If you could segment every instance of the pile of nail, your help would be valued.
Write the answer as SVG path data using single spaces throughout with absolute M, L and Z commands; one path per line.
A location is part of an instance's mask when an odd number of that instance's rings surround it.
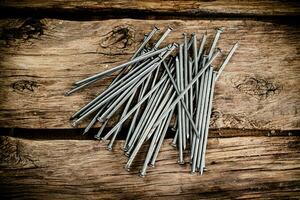
M 216 46 L 223 29 L 217 29 L 211 45 L 207 45 L 208 34 L 204 33 L 198 43 L 196 34 L 184 34 L 181 44 L 174 43 L 158 48 L 172 30 L 169 26 L 156 42 L 150 44 L 150 40 L 159 30 L 156 26 L 150 33 L 146 34 L 142 43 L 130 60 L 122 64 L 74 83 L 74 87 L 65 94 L 68 95 L 114 73 L 116 76 L 107 89 L 80 109 L 71 117 L 74 126 L 86 118 L 92 119 L 85 129 L 84 133 L 88 132 L 96 123 L 100 123 L 100 128 L 95 137 L 108 143 L 107 150 L 113 149 L 115 139 L 120 132 L 127 135 L 123 147 L 125 155 L 129 157 L 125 167 L 128 171 L 144 144 L 148 149 L 139 175 L 144 177 L 148 166 L 154 166 L 169 127 L 173 118 L 173 131 L 174 137 L 171 145 L 178 149 L 178 164 L 184 164 L 187 157 L 190 164 L 192 173 L 197 172 L 202 174 L 205 168 L 205 157 L 212 104 L 215 83 L 237 48 L 239 43 L 235 43 L 229 52 L 224 58 L 217 72 L 213 70 L 212 62 L 220 55 L 220 49 Z M 119 119 L 110 130 L 105 131 L 106 124 L 115 115 L 119 116 Z M 120 131 L 126 121 L 128 127 L 126 131 Z

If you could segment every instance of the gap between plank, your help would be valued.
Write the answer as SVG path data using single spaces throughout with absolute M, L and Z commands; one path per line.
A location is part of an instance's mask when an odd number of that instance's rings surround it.
M 16 128 L 0 128 L 0 136 L 8 136 L 27 139 L 48 140 L 55 140 L 59 139 L 64 140 L 94 140 L 94 136 L 97 132 L 99 128 L 92 128 L 87 134 L 83 135 L 82 134 L 84 130 L 83 128 L 65 129 L 38 129 Z M 220 138 L 237 137 L 258 136 L 256 137 L 275 136 L 300 136 L 299 130 L 261 130 L 249 129 L 245 130 L 239 129 L 209 129 L 209 138 Z M 125 140 L 126 136 L 126 129 L 123 129 L 119 135 L 118 134 L 117 140 Z M 173 138 L 175 133 L 170 129 L 169 129 L 165 139 Z M 104 132 L 109 132 L 107 128 Z
M 26 18 L 30 17 L 39 18 L 48 18 L 68 20 L 84 21 L 91 20 L 124 19 L 122 18 L 153 20 L 170 20 L 174 19 L 189 20 L 215 20 L 213 19 L 222 20 L 233 20 L 250 19 L 260 21 L 278 21 L 285 24 L 299 24 L 299 20 L 295 20 L 300 16 L 300 13 L 294 13 L 287 15 L 278 15 L 250 13 L 224 13 L 207 11 L 201 10 L 195 12 L 189 11 L 191 12 L 167 12 L 151 10 L 127 9 L 120 9 L 116 8 L 112 9 L 101 9 L 101 13 L 97 10 L 93 9 L 81 8 L 74 9 L 56 8 L 19 8 L 0 5 L 0 18 Z

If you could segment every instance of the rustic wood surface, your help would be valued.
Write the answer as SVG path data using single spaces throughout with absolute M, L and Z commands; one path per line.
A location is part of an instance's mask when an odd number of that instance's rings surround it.
M 265 17 L 270 16 L 291 16 L 295 15 L 299 16 L 300 8 L 300 3 L 296 0 L 291 0 L 282 2 L 274 0 L 254 1 L 256 0 L 242 1 L 233 0 L 233 1 L 224 0 L 206 1 L 208 0 L 193 1 L 187 0 L 189 1 L 160 1 L 156 0 L 132 1 L 125 0 L 109 1 L 108 0 L 100 1 L 91 0 L 87 1 L 71 1 L 55 0 L 51 1 L 37 0 L 33 1 L 25 0 L 21 1 L 12 0 L 6 1 L 0 4 L 0 8 L 4 10 L 11 9 L 28 12 L 32 11 L 39 12 L 60 12 L 60 14 L 66 13 L 79 12 L 82 14 L 87 11 L 89 15 L 95 14 L 103 16 L 107 14 L 111 15 L 110 17 L 121 15 L 128 15 L 135 18 L 143 17 L 149 15 L 153 17 L 158 16 L 172 15 L 181 17 L 188 16 L 194 17 L 201 16 L 219 17 L 234 16 L 261 16 Z M 20 13 L 14 13 L 18 15 Z
M 299 54 L 300 34 L 299 24 L 296 20 L 300 13 L 300 4 L 297 0 L 283 1 L 270 0 L 260 1 L 227 1 L 223 0 L 207 1 L 159 1 L 155 0 L 135 1 L 73 1 L 14 0 L 0 2 L 0 104 L 0 135 L 9 135 L 14 137 L 0 136 L 0 199 L 251 199 L 300 199 L 300 139 L 298 135 L 300 127 L 300 58 Z M 208 169 L 203 176 L 189 174 L 190 168 L 188 164 L 181 166 L 177 164 L 177 150 L 170 146 L 171 139 L 166 139 L 158 158 L 155 168 L 149 168 L 146 178 L 141 179 L 137 174 L 147 148 L 143 149 L 141 154 L 134 163 L 132 171 L 128 172 L 123 169 L 126 159 L 121 150 L 123 141 L 117 141 L 112 152 L 107 151 L 103 142 L 87 140 L 90 136 L 77 136 L 80 129 L 72 129 L 68 120 L 72 113 L 105 89 L 112 77 L 107 78 L 88 88 L 69 97 L 63 96 L 73 82 L 112 67 L 127 60 L 137 48 L 143 37 L 155 24 L 163 30 L 169 25 L 175 29 L 165 43 L 181 41 L 181 32 L 196 32 L 199 37 L 206 31 L 210 34 L 209 43 L 211 42 L 215 27 L 225 27 L 218 46 L 223 49 L 222 59 L 236 40 L 240 42 L 240 47 L 222 75 L 216 86 L 212 117 L 209 136 L 206 164 Z M 218 68 L 221 58 L 213 64 Z M 84 127 L 85 122 L 79 126 Z
M 139 178 L 137 174 L 142 157 L 135 162 L 135 167 L 130 173 L 123 169 L 126 158 L 122 153 L 121 147 L 123 142 L 119 140 L 111 153 L 105 149 L 105 145 L 99 141 L 59 140 L 37 141 L 5 137 L 0 138 L 0 196 L 18 199 L 76 199 L 80 198 L 89 199 L 104 199 L 109 198 L 120 199 L 182 199 L 235 198 L 242 199 L 249 198 L 296 199 L 300 198 L 300 137 L 250 137 L 218 138 L 210 139 L 208 144 L 207 159 L 207 170 L 203 176 L 189 174 L 189 165 L 178 166 L 177 162 L 177 151 L 169 145 L 172 140 L 166 140 L 158 157 L 158 161 L 155 168 L 151 168 L 145 178 Z
M 147 20 L 147 21 L 127 19 L 79 22 L 75 21 L 44 19 L 10 20 L 6 19 L 0 21 L 1 40 L 0 47 L 1 56 L 0 63 L 1 68 L 0 93 L 0 127 L 41 128 L 71 128 L 69 121 L 70 115 L 103 90 L 110 83 L 110 78 L 100 81 L 94 86 L 68 97 L 62 95 L 70 88 L 72 83 L 93 74 L 110 68 L 129 59 L 143 38 L 143 34 L 151 30 L 154 25 L 159 26 L 163 31 L 168 25 L 174 28 L 173 33 L 167 38 L 166 42 L 181 42 L 182 32 L 190 33 L 195 32 L 200 36 L 207 30 L 210 35 L 209 41 L 212 40 L 215 28 L 224 26 L 225 30 L 218 45 L 223 50 L 222 59 L 235 42 L 239 40 L 240 46 L 217 83 L 214 98 L 211 128 L 225 128 L 282 130 L 299 129 L 300 125 L 300 95 L 300 67 L 299 45 L 300 43 L 299 30 L 297 26 L 271 22 L 265 22 L 250 20 L 234 20 L 230 21 L 216 20 L 160 20 Z M 216 69 L 221 60 L 221 58 L 215 63 Z

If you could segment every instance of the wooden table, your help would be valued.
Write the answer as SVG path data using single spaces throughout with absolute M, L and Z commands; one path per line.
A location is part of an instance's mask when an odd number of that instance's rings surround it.
M 296 1 L 280 2 L 271 0 L 265 1 L 178 1 L 162 2 L 153 0 L 135 1 L 90 1 L 82 2 L 72 1 L 66 2 L 57 0 L 46 2 L 39 0 L 33 2 L 25 0 L 0 3 L 0 38 L 0 84 L 0 197 L 19 199 L 111 199 L 161 199 L 258 198 L 265 199 L 300 198 L 300 140 L 299 136 L 300 122 L 300 35 L 299 22 L 295 21 L 300 14 L 300 4 Z M 212 39 L 216 27 L 226 28 L 218 45 L 222 50 L 223 58 L 235 42 L 239 41 L 240 47 L 218 81 L 216 86 L 207 152 L 207 170 L 203 176 L 189 174 L 190 166 L 176 164 L 178 152 L 169 145 L 171 139 L 165 140 L 155 168 L 150 168 L 145 178 L 138 178 L 137 173 L 143 158 L 138 159 L 130 173 L 122 169 L 127 158 L 121 154 L 122 137 L 111 152 L 105 150 L 105 144 L 91 139 L 92 135 L 80 136 L 86 121 L 76 129 L 72 128 L 69 122 L 69 117 L 86 102 L 105 89 L 113 77 L 107 78 L 88 88 L 67 98 L 62 94 L 68 90 L 73 82 L 95 73 L 112 67 L 129 59 L 142 40 L 144 34 L 151 30 L 155 24 L 163 31 L 170 25 L 174 30 L 163 44 L 182 40 L 182 32 L 202 34 L 207 31 Z M 109 126 L 113 125 L 114 119 Z

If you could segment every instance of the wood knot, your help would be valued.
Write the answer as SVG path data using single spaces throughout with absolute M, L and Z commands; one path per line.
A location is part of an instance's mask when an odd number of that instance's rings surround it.
M 234 87 L 241 92 L 252 96 L 260 100 L 266 99 L 280 93 L 281 89 L 281 87 L 277 84 L 270 81 L 265 78 L 247 76 L 240 80 L 238 80 L 235 84 L 234 82 Z
M 124 49 L 129 47 L 133 44 L 134 40 L 134 32 L 135 32 L 132 26 L 127 25 L 125 26 L 118 26 L 113 28 L 113 30 L 104 35 L 100 42 L 100 46 L 103 48 L 107 48 L 112 47 L 119 49 Z
M 25 20 L 20 24 L 15 25 L 14 27 L 4 28 L 0 31 L 0 39 L 8 41 L 10 41 L 18 39 L 25 41 L 32 38 L 37 38 L 43 35 L 45 26 L 40 19 L 29 18 Z
M 287 148 L 295 149 L 299 149 L 300 147 L 300 142 L 298 141 L 289 141 L 287 146 L 289 147 Z
M 220 118 L 221 114 L 221 113 L 213 108 L 212 109 L 212 110 L 210 118 L 210 127 L 214 127 L 215 124 L 218 119 Z
M 24 145 L 17 139 L 13 139 L 9 137 L 3 136 L 1 137 L 0 138 L 0 153 L 1 151 L 0 158 L 0 168 L 36 168 L 37 166 L 34 162 L 30 155 L 26 152 L 28 152 Z
M 21 80 L 17 81 L 13 83 L 12 83 L 11 87 L 15 90 L 19 91 L 20 92 L 34 92 L 35 90 L 38 86 L 37 82 L 36 81 L 28 80 Z

